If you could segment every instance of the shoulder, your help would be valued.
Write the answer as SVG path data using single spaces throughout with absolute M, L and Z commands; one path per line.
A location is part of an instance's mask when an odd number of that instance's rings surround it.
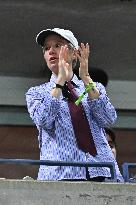
M 105 90 L 105 87 L 99 82 L 95 82 L 97 88 L 99 88 Z
M 35 93 L 40 93 L 44 91 L 47 91 L 48 86 L 49 88 L 49 83 L 44 83 L 40 85 L 39 85 L 29 88 L 27 92 L 26 91 L 26 95 L 29 95 Z

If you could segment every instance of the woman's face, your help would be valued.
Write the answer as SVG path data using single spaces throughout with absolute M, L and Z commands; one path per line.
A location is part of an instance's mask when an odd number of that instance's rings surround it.
M 49 35 L 46 39 L 44 43 L 44 49 L 43 47 L 44 54 L 44 58 L 46 62 L 49 69 L 57 75 L 58 74 L 58 70 L 59 56 L 60 51 L 61 47 L 62 46 L 66 45 L 70 46 L 69 45 L 68 41 L 67 41 L 60 36 L 55 34 L 51 34 L 53 35 Z M 68 61 L 71 60 L 72 62 L 72 59 L 67 59 Z
M 115 157 L 116 159 L 116 147 L 114 142 L 113 142 L 111 137 L 109 136 L 111 135 L 106 134 L 107 140 L 109 145 L 111 149 L 113 154 Z

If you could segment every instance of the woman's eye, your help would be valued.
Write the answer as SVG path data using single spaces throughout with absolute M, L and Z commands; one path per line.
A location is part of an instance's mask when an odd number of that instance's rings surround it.
M 43 53 L 46 53 L 44 52 L 49 50 L 49 47 L 43 47 Z
M 50 49 L 49 47 L 44 47 L 45 52 L 46 51 Z
M 62 46 L 60 44 L 56 44 L 56 48 L 60 48 Z

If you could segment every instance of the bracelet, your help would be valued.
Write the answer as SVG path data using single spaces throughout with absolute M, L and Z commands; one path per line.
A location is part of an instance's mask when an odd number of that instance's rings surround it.
M 64 86 L 60 85 L 61 84 L 56 84 L 56 88 L 58 88 L 63 89 Z
M 85 90 L 86 93 L 90 92 L 91 89 L 92 91 L 95 87 L 95 83 L 91 80 L 89 83 L 89 84 L 86 85 Z
M 95 86 L 95 84 L 92 80 L 89 82 L 90 83 L 86 85 L 85 90 L 79 97 L 75 102 L 76 105 L 79 105 L 82 99 L 84 98 L 85 94 L 86 94 L 92 90 L 94 90 Z

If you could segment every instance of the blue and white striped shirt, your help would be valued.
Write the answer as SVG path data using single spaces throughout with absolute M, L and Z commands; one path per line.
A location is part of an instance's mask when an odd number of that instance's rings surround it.
M 28 109 L 30 116 L 37 127 L 39 131 L 40 157 L 41 160 L 50 160 L 80 162 L 114 162 L 115 164 L 117 179 L 122 182 L 122 177 L 119 170 L 117 163 L 112 153 L 105 136 L 104 128 L 113 124 L 116 118 L 116 112 L 114 108 L 110 102 L 106 94 L 105 88 L 100 83 L 96 83 L 97 88 L 99 89 L 100 95 L 98 99 L 90 100 L 87 94 L 83 99 L 82 102 L 91 130 L 96 147 L 97 151 L 97 155 L 94 157 L 89 154 L 84 152 L 78 148 L 75 137 L 70 114 L 67 101 L 62 94 L 59 99 L 57 99 L 51 95 L 51 91 L 55 84 L 57 76 L 52 74 L 50 82 L 34 87 L 30 88 L 26 94 L 26 98 Z M 39 180 L 50 180 L 73 179 L 86 179 L 86 172 L 84 167 L 54 166 L 45 166 L 41 165 L 39 170 L 38 177 Z M 90 178 L 100 176 L 110 177 L 110 172 L 109 168 L 89 168 Z M 84 86 L 83 82 L 74 75 L 72 80 L 77 86 L 76 90 L 79 95 L 84 92 Z

